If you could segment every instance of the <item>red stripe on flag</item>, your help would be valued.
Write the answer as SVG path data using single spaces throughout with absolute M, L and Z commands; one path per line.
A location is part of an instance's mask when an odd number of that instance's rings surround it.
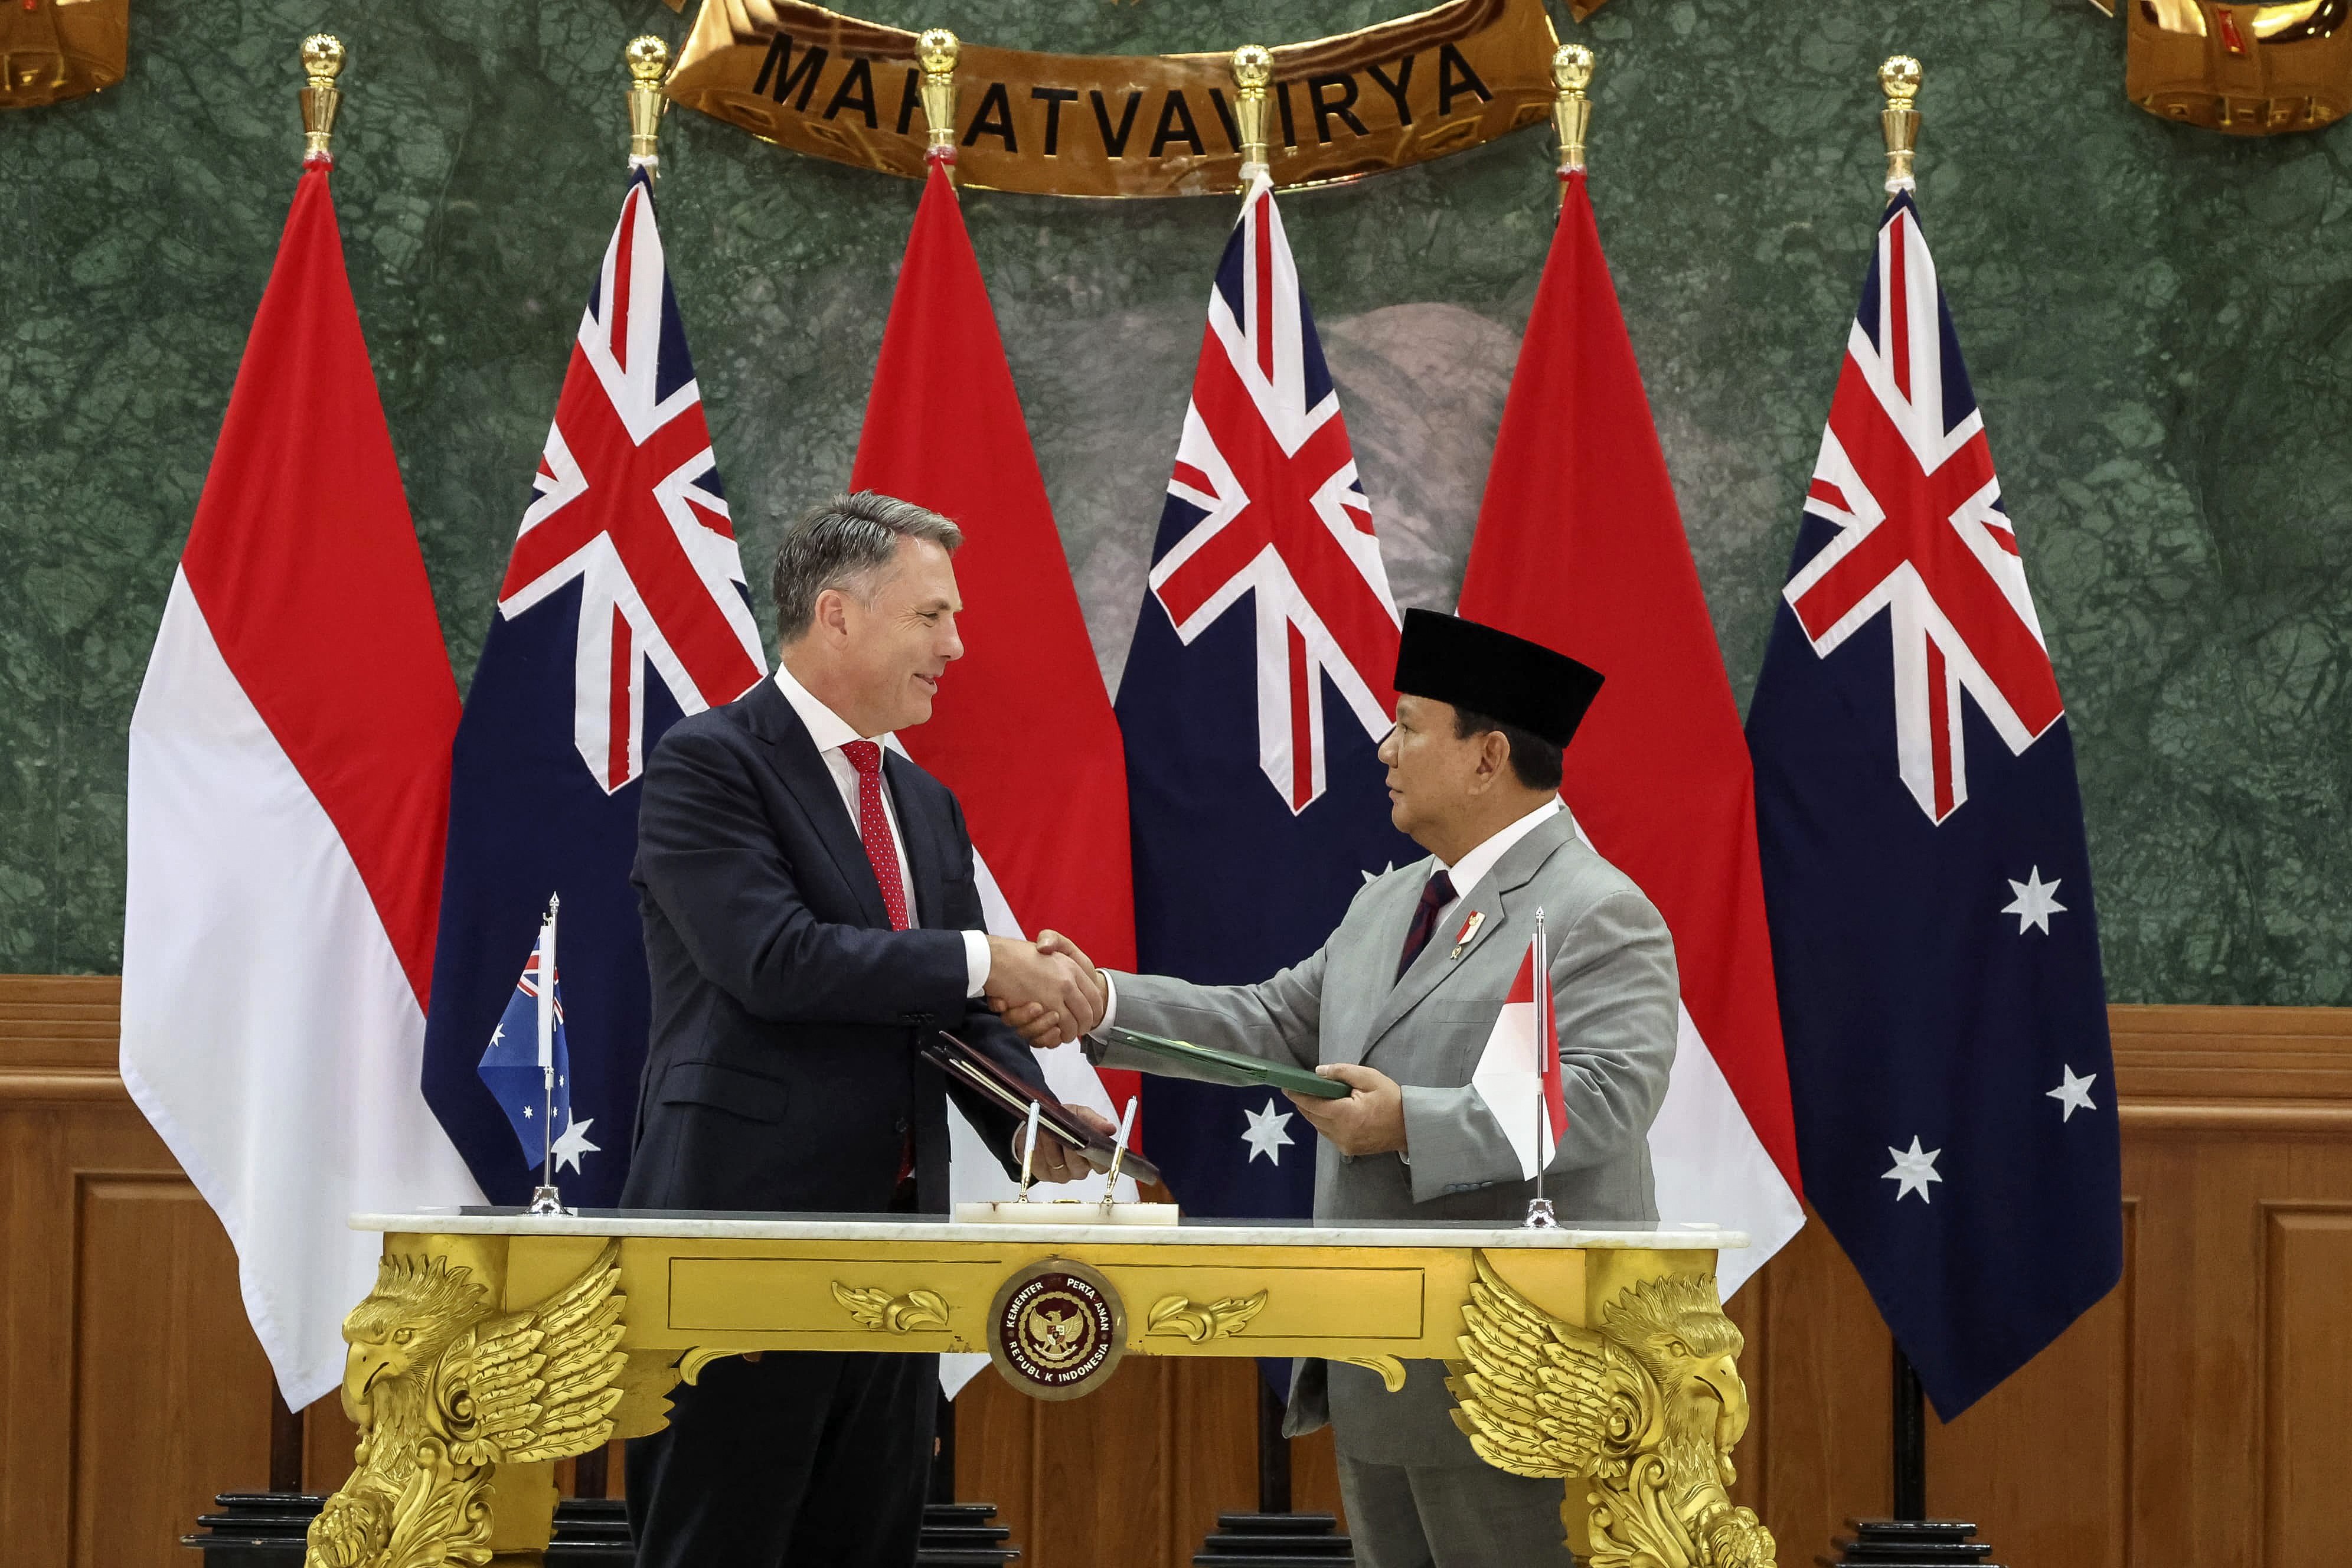
M 616 789 L 631 776 L 630 763 L 634 706 L 631 695 L 636 671 L 630 626 L 619 605 L 614 605 L 612 618 L 607 789 Z
M 1207 475 L 1198 468 L 1180 459 L 1174 464 L 1171 476 L 1173 482 L 1183 485 L 1204 495 L 1216 496 L 1218 492 Z
M 326 166 L 303 173 L 236 382 L 181 564 L 226 666 L 334 826 L 367 889 L 422 1009 L 428 999 L 446 825 L 449 756 L 459 714 L 458 698 L 348 280 Z M 331 458 L 333 483 L 318 483 L 321 458 Z
M 1316 678 L 1300 629 L 1295 622 L 1287 625 L 1287 676 L 1290 692 L 1290 721 L 1292 757 L 1291 803 L 1294 810 L 1302 810 L 1313 797 L 1313 754 L 1314 738 L 1309 706 L 1310 684 Z
M 1755 833 L 1752 773 L 1740 721 L 1580 172 L 1572 175 L 1510 388 L 1461 597 L 1461 614 L 1572 655 L 1603 671 L 1608 681 L 1566 754 L 1565 797 L 1597 848 L 1637 883 L 1663 914 L 1675 940 L 1684 1002 L 1759 1139 L 1793 1193 L 1801 1187 Z
M 1253 250 L 1256 300 L 1255 314 L 1258 368 L 1268 382 L 1275 376 L 1272 242 L 1271 233 L 1272 198 L 1268 190 L 1254 203 L 1251 220 L 1255 230 Z
M 1890 281 L 1887 302 L 1891 346 L 1889 351 L 1895 384 L 1899 394 L 1906 400 L 1911 396 L 1910 377 L 1909 313 L 1905 236 L 1904 213 L 1898 212 L 1888 228 Z
M 851 480 L 853 489 L 876 489 L 955 517 L 965 531 L 954 565 L 966 608 L 958 620 L 966 655 L 948 668 L 930 720 L 901 735 L 914 759 L 957 794 L 973 843 L 1024 929 L 1063 931 L 1103 967 L 1132 969 L 1135 958 L 1124 749 L 1086 626 L 986 291 L 952 186 L 936 163 L 929 172 L 891 306 Z M 1100 1074 L 1116 1108 L 1137 1092 L 1132 1073 Z M 1051 736 L 1051 746 L 1006 749 L 1006 734 Z
M 1947 682 L 1947 660 L 1932 637 L 1926 641 L 1929 740 L 1936 817 L 1939 823 L 1954 810 L 1953 760 L 1949 729 L 1950 716 Z
M 641 194 L 634 186 L 625 203 L 614 247 L 615 256 L 613 298 L 605 301 L 610 351 L 618 368 L 626 370 L 626 340 L 632 278 L 635 226 Z

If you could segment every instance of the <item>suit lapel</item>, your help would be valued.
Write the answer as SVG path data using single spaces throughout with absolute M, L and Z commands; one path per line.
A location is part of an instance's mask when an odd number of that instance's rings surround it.
M 886 747 L 883 753 L 885 774 L 908 862 L 908 872 L 914 897 L 913 917 L 918 923 L 935 924 L 941 922 L 944 905 L 945 851 L 929 816 L 919 808 L 919 793 L 909 778 L 916 766 L 906 757 Z
M 889 923 L 877 882 L 861 840 L 829 770 L 807 730 L 772 679 L 762 680 L 745 700 L 751 703 L 754 731 L 768 742 L 772 765 L 824 845 L 870 926 L 887 927 Z
M 1507 851 L 1491 872 L 1448 912 L 1446 921 L 1397 983 L 1373 1018 L 1364 1037 L 1366 1060 L 1392 1029 L 1448 977 L 1458 971 L 1460 963 L 1511 922 L 1513 895 L 1525 887 L 1553 852 L 1573 836 L 1573 826 L 1563 813 L 1535 828 Z M 1475 918 L 1475 924 L 1465 938 L 1461 934 Z

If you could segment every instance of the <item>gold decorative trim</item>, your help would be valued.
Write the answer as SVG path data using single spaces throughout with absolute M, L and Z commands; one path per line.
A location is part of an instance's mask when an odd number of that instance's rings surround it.
M 1282 187 L 1338 182 L 1432 160 L 1549 120 L 1555 92 L 1548 64 L 1558 42 L 1541 0 L 1454 0 L 1347 34 L 1271 47 L 1262 85 L 1235 80 L 1233 51 L 1158 56 L 1082 56 L 1013 50 L 961 40 L 949 78 L 919 35 L 794 0 L 705 0 L 665 89 L 674 100 L 797 152 L 904 177 L 925 177 L 928 155 L 951 152 L 956 179 L 971 186 L 1045 195 L 1107 196 L 1225 195 L 1240 188 L 1247 142 L 1241 92 L 1262 90 L 1270 177 Z M 952 79 L 960 97 L 937 91 Z
M 678 1381 L 688 1386 L 697 1385 L 703 1371 L 715 1361 L 747 1353 L 740 1351 L 698 1347 L 683 1353 L 677 1362 Z M 756 1359 L 757 1352 L 751 1352 L 751 1359 Z
M 1743 1336 L 1721 1311 L 1714 1275 L 1670 1275 L 1630 1286 L 1603 1310 L 1599 1331 L 1575 1326 L 1535 1306 L 1498 1277 L 1478 1251 L 1460 1346 L 1465 1360 L 1448 1363 L 1457 1424 L 1483 1460 L 1517 1475 L 1584 1482 L 1589 1513 L 1580 1520 L 1572 1501 L 1562 1508 L 1571 1547 L 1594 1568 L 1774 1568 L 1777 1545 L 1751 1510 L 1732 1505 L 1727 1489 L 1737 1478 L 1729 1455 L 1749 1420 L 1748 1396 L 1735 1366 Z
M 1197 1306 L 1182 1294 L 1164 1297 L 1154 1304 L 1148 1314 L 1148 1332 L 1181 1335 L 1195 1344 L 1240 1333 L 1265 1305 L 1269 1292 L 1261 1290 L 1246 1298 L 1226 1298 Z
M 488 1287 L 444 1258 L 393 1255 L 382 1260 L 377 1286 L 343 1322 L 348 1352 L 341 1402 L 360 1430 L 356 1468 L 308 1530 L 307 1568 L 406 1568 L 431 1563 L 485 1563 L 490 1559 L 491 1485 L 498 1465 L 541 1461 L 593 1450 L 610 1439 L 624 1394 L 619 1244 L 614 1239 L 584 1272 L 533 1309 L 503 1314 L 490 1310 Z
M 861 1326 L 870 1331 L 903 1333 L 948 1329 L 950 1307 L 939 1292 L 920 1289 L 895 1297 L 884 1289 L 856 1288 L 835 1280 L 830 1287 L 834 1297 Z
M 1332 1358 L 1375 1372 L 1381 1376 L 1385 1391 L 1391 1394 L 1402 1392 L 1406 1381 L 1406 1369 L 1400 1359 L 1389 1356 L 1343 1357 Z

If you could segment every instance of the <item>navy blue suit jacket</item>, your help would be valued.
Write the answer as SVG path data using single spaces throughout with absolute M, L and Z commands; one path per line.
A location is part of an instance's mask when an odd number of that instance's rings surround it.
M 771 679 L 739 699 L 672 725 L 646 764 L 633 881 L 639 890 L 651 982 L 651 1029 L 631 1170 L 621 1201 L 625 1207 L 879 1213 L 890 1207 L 902 1153 L 911 1135 L 920 1209 L 947 1212 L 948 1081 L 916 1051 L 935 1029 L 949 1028 L 1027 1081 L 1040 1081 L 1032 1053 L 968 988 L 964 930 L 983 929 L 969 833 L 952 793 L 903 756 L 885 751 L 886 769 L 921 927 L 894 932 L 856 829 L 806 728 Z M 1007 1167 L 1016 1119 L 960 1086 L 955 1091 L 991 1150 Z

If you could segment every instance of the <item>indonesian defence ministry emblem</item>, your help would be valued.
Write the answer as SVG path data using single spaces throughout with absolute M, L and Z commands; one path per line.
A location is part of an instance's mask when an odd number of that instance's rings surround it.
M 988 1322 L 989 1354 L 1001 1374 L 1033 1397 L 1057 1400 L 1083 1396 L 1109 1377 L 1124 1352 L 1125 1313 L 1117 1291 L 1101 1274 L 1081 1263 L 1049 1258 L 1017 1269 L 996 1292 Z

